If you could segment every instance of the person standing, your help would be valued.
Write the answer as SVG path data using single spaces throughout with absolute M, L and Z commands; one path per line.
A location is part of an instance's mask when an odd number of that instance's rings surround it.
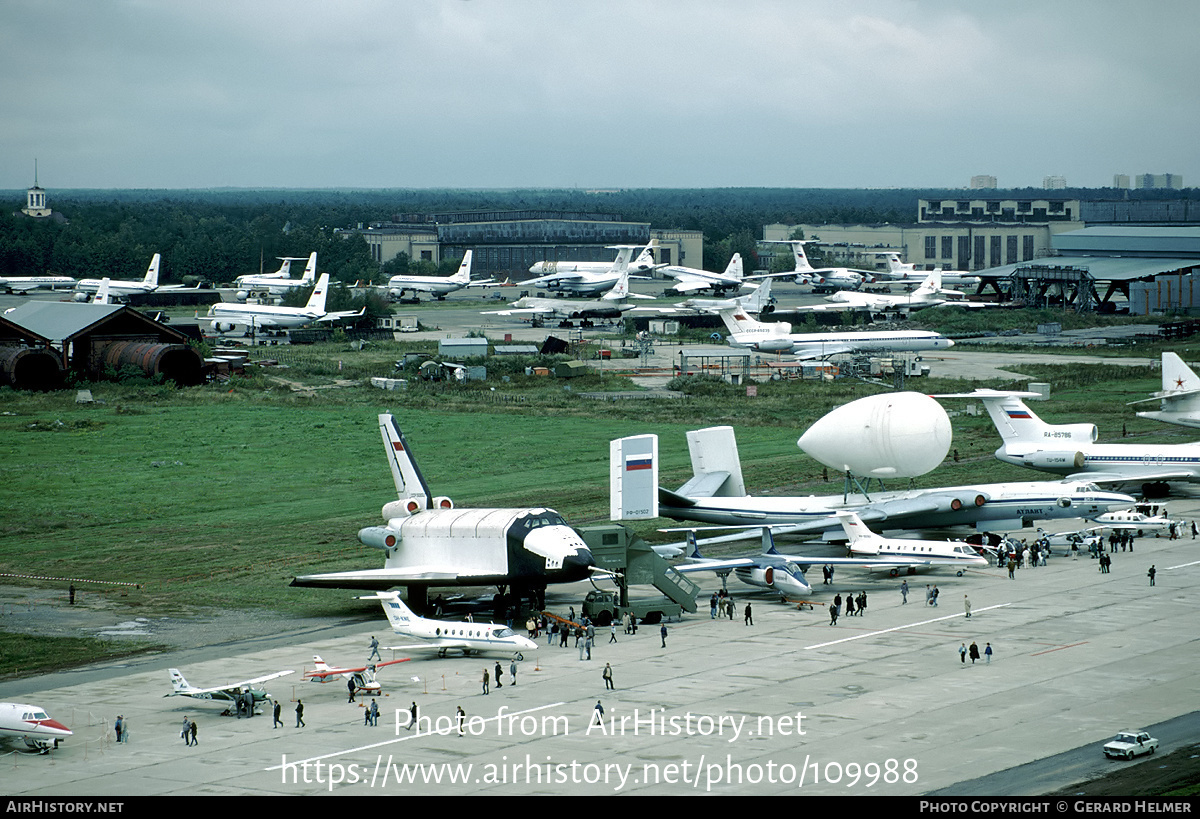
M 602 725 L 605 712 L 600 700 L 598 699 L 593 711 L 592 724 L 597 724 Z
M 116 743 L 122 743 L 123 726 L 123 722 L 122 718 L 119 714 L 115 722 L 114 727 L 116 738 Z
M 355 696 L 356 685 L 352 674 L 347 683 L 349 699 L 348 697 L 348 703 L 356 703 Z
M 409 730 L 416 726 L 418 719 L 418 708 L 416 702 L 412 701 L 409 711 L 410 719 L 409 723 L 405 728 Z
M 495 679 L 496 687 L 499 688 L 503 686 L 501 680 L 503 672 L 501 664 L 497 660 L 494 667 L 495 675 Z
M 986 660 L 985 659 L 986 664 L 990 664 L 991 659 L 993 654 L 993 650 L 988 641 L 985 648 L 984 653 Z
M 296 719 L 296 728 L 306 727 L 305 723 L 303 719 L 304 707 L 301 699 L 297 699 L 297 704 L 295 709 Z
M 281 718 L 281 703 L 276 700 L 273 710 L 273 728 L 282 727 L 283 725 Z
M 487 696 L 490 692 L 490 677 L 488 669 L 484 666 L 482 678 L 482 694 Z
M 971 603 L 967 594 L 964 594 L 964 600 L 965 618 L 971 618 L 972 614 L 972 608 Z
M 970 647 L 968 652 L 973 664 L 980 658 L 980 653 L 976 642 L 973 641 Z
M 856 611 L 855 606 L 855 599 L 853 593 L 848 593 L 845 600 L 845 612 L 847 617 L 854 616 Z
M 710 619 L 716 619 L 718 602 L 718 596 L 714 591 L 710 597 Z
M 515 657 L 510 659 L 510 666 L 509 670 L 511 682 L 511 685 L 515 686 L 517 677 L 517 662 Z
M 831 618 L 830 626 L 836 625 L 838 617 L 839 611 L 837 605 L 831 602 L 829 609 Z
M 456 716 L 458 732 L 458 736 L 461 737 L 465 736 L 464 730 L 466 717 L 465 713 L 460 704 L 457 708 Z
M 903 580 L 900 588 L 902 596 L 902 604 L 907 604 L 908 588 L 907 580 Z
M 610 625 L 610 639 L 609 644 L 617 642 L 617 622 L 615 618 Z M 713 615 L 715 619 L 715 606 L 713 611 Z
M 858 616 L 864 616 L 867 605 L 867 596 L 864 590 L 859 593 L 857 600 L 858 610 Z
M 190 725 L 190 730 L 191 744 L 194 748 L 194 746 L 198 745 L 198 740 L 197 736 L 198 728 L 196 721 L 192 721 Z
M 602 675 L 605 685 L 605 690 L 615 690 L 612 671 L 610 664 L 606 662 Z
M 934 608 L 938 606 L 938 600 L 939 592 L 938 588 L 935 584 L 932 589 L 931 598 L 931 604 Z
M 1156 569 L 1153 563 L 1148 571 L 1149 583 L 1151 587 L 1155 586 Z
M 959 651 L 960 655 L 960 660 L 963 665 L 965 665 L 965 661 L 968 651 L 968 650 L 964 642 L 960 647 Z
M 371 653 L 368 658 L 368 662 L 374 659 L 383 660 L 378 650 L 380 644 L 374 635 L 372 635 L 370 643 Z
M 666 640 L 668 633 L 667 624 L 663 623 L 660 628 L 661 646 L 664 650 L 666 645 Z
M 840 617 L 842 603 L 842 599 L 840 593 L 835 595 L 833 602 L 834 607 L 836 608 Z
M 377 727 L 379 715 L 379 710 L 376 699 L 372 698 L 369 714 L 370 714 L 370 723 L 372 727 Z
M 191 722 L 186 715 L 183 719 L 183 723 L 181 735 L 185 742 L 185 745 L 190 746 L 191 744 Z
M 753 626 L 752 608 L 750 603 L 748 602 L 745 607 L 744 612 L 744 621 L 745 625 L 749 626 Z

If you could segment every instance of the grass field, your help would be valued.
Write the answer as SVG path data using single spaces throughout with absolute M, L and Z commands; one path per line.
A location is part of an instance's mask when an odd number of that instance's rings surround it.
M 838 494 L 843 482 L 796 449 L 798 433 L 830 408 L 881 389 L 858 382 L 762 384 L 757 398 L 747 398 L 744 389 L 717 387 L 702 397 L 673 401 L 595 402 L 563 391 L 560 381 L 511 379 L 509 383 L 384 393 L 362 385 L 294 393 L 262 374 L 243 381 L 187 389 L 94 385 L 95 405 L 76 405 L 72 392 L 36 395 L 0 390 L 0 573 L 141 584 L 130 600 L 152 612 L 207 606 L 247 610 L 262 609 L 315 616 L 341 614 L 357 606 L 345 592 L 288 588 L 294 574 L 382 566 L 382 554 L 357 542 L 358 528 L 381 524 L 380 507 L 395 496 L 376 421 L 379 412 L 392 411 L 408 437 L 430 486 L 462 506 L 548 505 L 578 526 L 608 518 L 608 442 L 615 437 L 648 432 L 659 433 L 663 484 L 674 488 L 691 476 L 684 432 L 704 425 L 735 425 L 748 487 L 754 494 Z M 1053 400 L 1036 408 L 1052 423 L 1095 421 L 1104 440 L 1118 439 L 1123 423 L 1130 434 L 1165 442 L 1189 440 L 1187 431 L 1135 418 L 1125 403 L 1158 389 L 1158 373 L 1147 368 L 1046 366 L 1034 374 L 1053 385 Z M 1038 474 L 997 462 L 991 455 L 999 440 L 985 414 L 954 418 L 954 447 L 960 457 L 915 482 L 921 486 L 1036 478 Z M 331 364 L 347 355 L 343 345 L 308 348 L 287 371 L 287 379 L 319 386 L 348 373 Z M 962 391 L 974 385 L 940 379 L 920 383 L 924 392 Z M 661 540 L 654 522 L 637 527 L 641 534 Z M 379 363 L 397 358 L 396 349 L 376 350 Z M 519 392 L 521 403 L 503 400 Z M 40 582 L 3 578 L 2 583 Z

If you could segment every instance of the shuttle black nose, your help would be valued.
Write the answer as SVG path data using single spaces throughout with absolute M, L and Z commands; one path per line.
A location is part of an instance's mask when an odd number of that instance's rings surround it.
M 582 579 L 587 578 L 590 574 L 589 569 L 595 565 L 595 561 L 589 549 L 583 548 L 578 548 L 575 553 L 564 558 L 563 565 L 563 570 L 567 575 L 577 579 Z

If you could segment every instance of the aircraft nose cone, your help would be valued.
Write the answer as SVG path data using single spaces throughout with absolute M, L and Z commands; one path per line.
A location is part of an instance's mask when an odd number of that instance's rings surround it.
M 582 547 L 573 554 L 564 558 L 563 565 L 565 571 L 572 575 L 576 575 L 582 578 L 590 575 L 589 569 L 595 565 L 594 559 L 590 551 L 587 547 Z

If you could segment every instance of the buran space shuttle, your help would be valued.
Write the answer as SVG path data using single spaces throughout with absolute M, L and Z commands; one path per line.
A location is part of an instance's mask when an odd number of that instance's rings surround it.
M 532 597 L 541 606 L 547 584 L 573 582 L 587 578 L 594 563 L 589 547 L 555 510 L 541 507 L 457 509 L 449 497 L 433 497 L 402 433 L 391 414 L 380 414 L 378 424 L 399 499 L 383 505 L 385 525 L 367 527 L 357 533 L 362 543 L 385 552 L 385 567 L 295 577 L 292 586 L 361 589 L 384 591 L 400 586 L 408 587 L 410 603 L 418 603 L 432 586 L 494 586 Z

